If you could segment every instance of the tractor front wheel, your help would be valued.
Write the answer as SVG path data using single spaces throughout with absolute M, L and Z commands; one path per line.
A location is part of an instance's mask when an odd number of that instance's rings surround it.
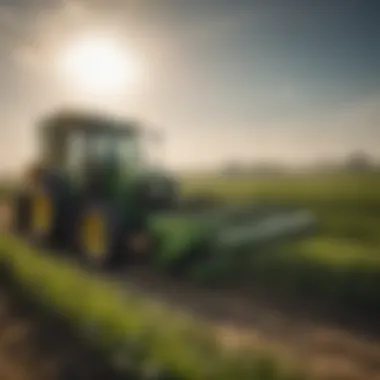
M 92 206 L 84 209 L 79 222 L 77 245 L 82 261 L 94 269 L 103 269 L 111 266 L 113 261 L 114 251 L 114 234 L 110 225 L 110 218 L 107 211 L 104 207 L 97 206 Z
M 72 197 L 67 189 L 66 179 L 61 177 L 50 171 L 40 171 L 33 174 L 30 183 L 26 182 L 27 186 L 15 198 L 13 205 L 13 231 L 29 240 L 34 244 L 62 249 L 68 248 L 68 244 L 71 231 L 71 219 L 73 207 Z
M 94 205 L 85 207 L 79 221 L 77 241 L 77 245 L 82 261 L 91 268 L 100 270 L 105 269 L 116 269 L 130 264 L 145 263 L 148 259 L 152 246 L 152 239 L 147 231 L 139 231 L 130 228 L 116 208 L 105 205 Z

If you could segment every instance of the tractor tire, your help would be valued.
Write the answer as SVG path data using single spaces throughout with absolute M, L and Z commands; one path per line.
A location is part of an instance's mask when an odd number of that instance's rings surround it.
M 31 244 L 41 248 L 53 248 L 56 244 L 55 240 L 57 220 L 57 208 L 55 202 L 54 195 L 46 187 L 40 187 L 42 188 L 35 191 L 31 194 L 30 221 L 30 228 L 27 234 L 27 237 Z
M 12 212 L 11 219 L 12 221 L 11 230 L 14 234 L 22 237 L 26 235 L 30 229 L 31 217 L 30 218 L 31 198 L 29 193 L 23 192 L 19 192 L 14 198 L 11 206 Z
M 27 194 L 28 214 L 26 218 L 28 224 L 24 235 L 32 244 L 42 248 L 64 249 L 68 248 L 72 225 L 71 220 L 73 212 L 72 202 L 71 198 L 66 190 L 64 181 L 53 174 L 45 171 L 38 179 L 37 187 Z M 21 210 L 25 209 L 24 205 Z
M 84 207 L 79 218 L 76 234 L 76 245 L 83 264 L 93 270 L 113 270 L 133 264 L 145 262 L 150 253 L 150 245 L 144 243 L 144 237 L 149 238 L 148 233 L 143 234 L 135 229 L 131 229 L 128 225 L 124 216 L 117 207 L 108 204 L 104 202 L 95 202 Z
M 84 265 L 96 270 L 103 270 L 112 268 L 115 263 L 115 259 L 117 252 L 117 244 L 119 229 L 119 224 L 117 212 L 106 204 L 94 202 L 83 206 L 82 210 L 78 218 L 77 229 L 75 233 L 77 250 L 80 256 L 80 260 Z

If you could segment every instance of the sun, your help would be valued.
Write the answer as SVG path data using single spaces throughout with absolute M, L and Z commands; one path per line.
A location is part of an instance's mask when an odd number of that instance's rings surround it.
M 120 46 L 112 38 L 89 37 L 78 39 L 74 42 L 68 45 L 63 51 L 59 58 L 59 64 L 64 74 L 66 80 L 77 90 L 85 91 L 93 93 L 113 93 L 125 90 L 134 83 L 137 78 L 138 72 L 137 64 L 132 54 Z

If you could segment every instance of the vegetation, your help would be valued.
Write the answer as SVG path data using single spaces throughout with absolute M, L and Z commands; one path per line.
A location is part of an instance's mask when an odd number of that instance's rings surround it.
M 258 284 L 266 288 L 285 290 L 292 294 L 329 300 L 337 304 L 353 307 L 361 311 L 379 312 L 380 298 L 380 175 L 376 173 L 345 173 L 341 173 L 289 176 L 231 178 L 219 177 L 188 177 L 182 179 L 182 190 L 185 195 L 208 192 L 230 203 L 257 202 L 304 207 L 314 212 L 319 220 L 319 229 L 316 236 L 261 252 L 254 252 L 249 255 L 249 262 L 235 268 L 240 278 L 256 286 Z
M 65 316 L 75 330 L 100 350 L 127 378 L 142 379 L 266 379 L 294 379 L 300 377 L 290 377 L 282 373 L 270 359 L 255 357 L 253 352 L 232 352 L 216 344 L 203 325 L 188 320 L 184 317 L 176 314 L 151 301 L 135 297 L 131 294 L 120 293 L 113 285 L 83 271 L 62 259 L 31 250 L 17 240 L 10 237 L 2 237 L 0 241 L 0 259 L 11 262 L 13 276 L 24 291 L 44 308 L 48 308 L 54 313 Z
M 304 207 L 314 212 L 319 220 L 319 230 L 315 236 L 250 254 L 248 263 L 239 269 L 239 277 L 255 286 L 259 284 L 264 288 L 275 289 L 310 298 L 320 298 L 375 314 L 380 312 L 380 177 L 373 173 L 346 174 L 261 178 L 186 178 L 182 180 L 183 194 L 210 193 L 231 203 L 255 202 Z M 16 277 L 27 291 L 46 306 L 66 316 L 82 335 L 94 343 L 108 358 L 125 371 L 139 378 L 156 371 L 164 378 L 193 379 L 233 379 L 284 379 L 271 360 L 252 360 L 254 353 L 250 352 L 239 355 L 233 355 L 219 347 L 206 332 L 203 325 L 194 323 L 146 300 L 136 298 L 130 294 L 121 296 L 113 286 L 98 279 L 57 258 L 37 254 L 12 238 L 7 237 L 0 240 L 1 257 L 11 260 Z
M 251 201 L 265 203 L 276 203 L 304 207 L 314 212 L 319 221 L 319 229 L 317 235 L 311 238 L 307 238 L 297 243 L 288 244 L 271 251 L 257 252 L 250 256 L 251 265 L 245 267 L 245 277 L 250 281 L 281 289 L 287 288 L 290 292 L 310 296 L 318 296 L 367 311 L 380 312 L 380 175 L 376 173 L 344 173 L 327 175 L 306 175 L 265 178 L 236 178 L 232 180 L 221 177 L 217 178 L 185 178 L 182 182 L 184 193 L 212 192 L 221 199 L 234 203 Z
M 2 363 L 0 367 L 0 378 L 12 380 L 19 379 L 29 380 L 54 379 L 78 379 L 82 378 L 116 380 L 121 378 L 113 370 L 106 365 L 100 356 L 89 347 L 83 345 L 83 341 L 72 335 L 59 320 L 50 318 L 42 312 L 29 303 L 29 299 L 25 298 L 26 294 L 22 294 L 10 279 L 8 267 L 0 261 L 0 306 L 2 311 L 0 345 L 0 359 Z

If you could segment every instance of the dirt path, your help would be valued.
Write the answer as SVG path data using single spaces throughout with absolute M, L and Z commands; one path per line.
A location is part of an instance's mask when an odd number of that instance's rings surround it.
M 375 380 L 380 380 L 380 339 L 351 331 L 335 325 L 310 319 L 300 315 L 293 310 L 279 309 L 274 306 L 276 302 L 271 303 L 266 299 L 258 297 L 249 300 L 244 296 L 231 293 L 225 293 L 221 294 L 214 290 L 207 290 L 197 289 L 187 284 L 175 282 L 171 280 L 139 271 L 125 275 L 119 275 L 116 281 L 125 283 L 128 288 L 138 293 L 142 293 L 209 323 L 222 343 L 231 346 L 241 346 L 252 347 L 273 353 L 288 365 L 303 369 L 320 379 Z

